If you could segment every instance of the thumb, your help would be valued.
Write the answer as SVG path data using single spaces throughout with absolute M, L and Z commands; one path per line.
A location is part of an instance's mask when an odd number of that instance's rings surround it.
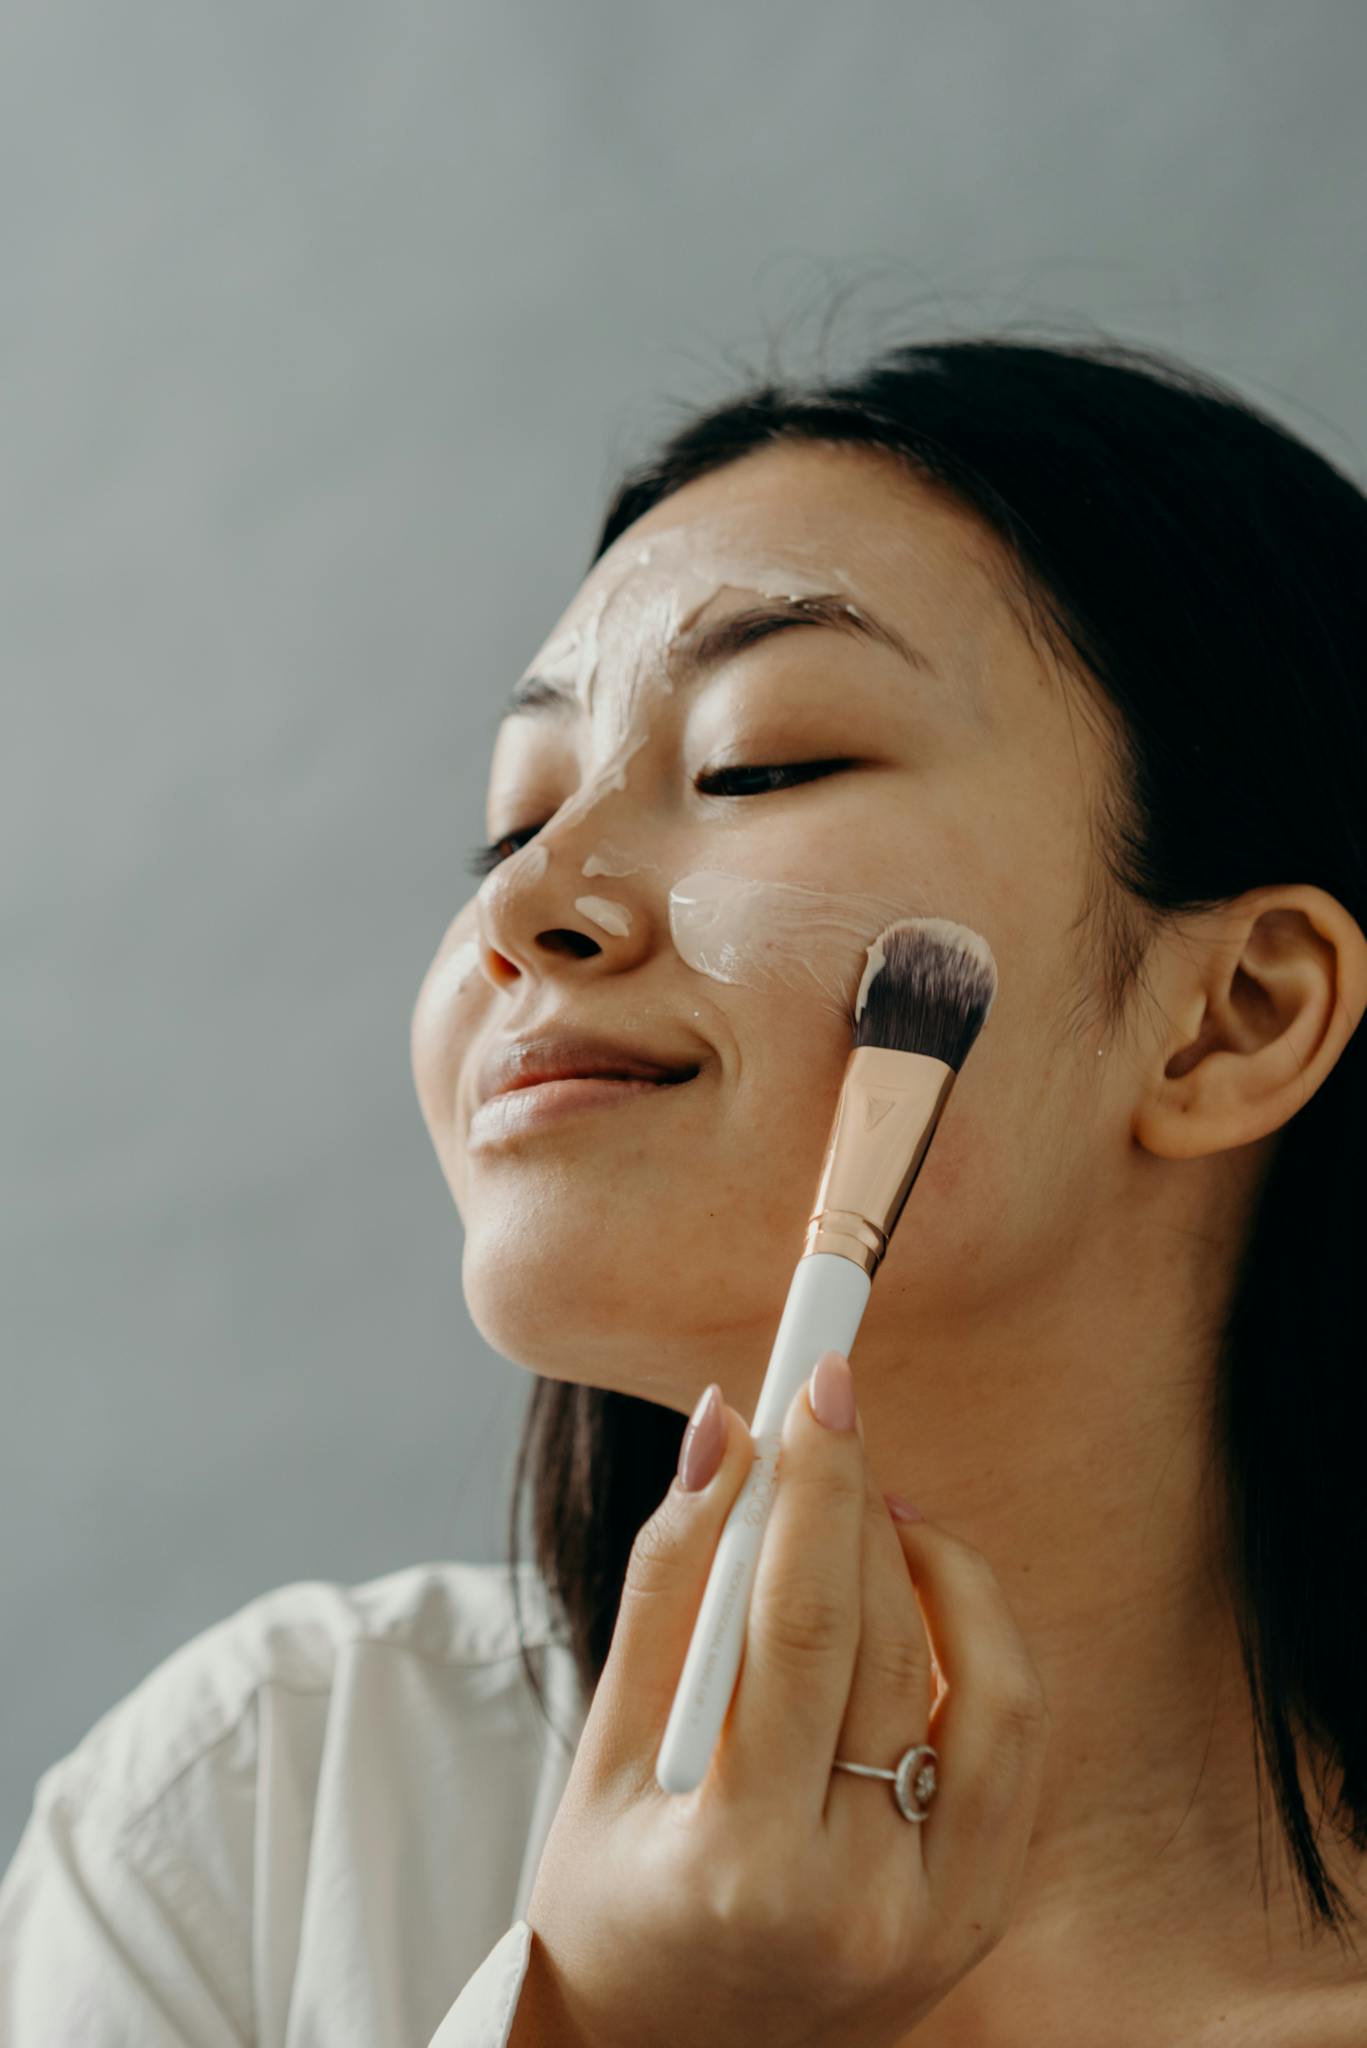
M 611 1775 L 623 1774 L 635 1786 L 653 1785 L 655 1762 L 722 1529 L 752 1467 L 755 1449 L 748 1426 L 739 1413 L 722 1402 L 716 1392 L 724 1431 L 713 1475 L 697 1490 L 684 1490 L 677 1474 L 657 1509 L 639 1529 L 628 1559 L 621 1598 L 609 1650 L 583 1736 L 591 1740 L 596 1765 Z M 694 1435 L 699 1450 L 707 1449 L 706 1422 Z

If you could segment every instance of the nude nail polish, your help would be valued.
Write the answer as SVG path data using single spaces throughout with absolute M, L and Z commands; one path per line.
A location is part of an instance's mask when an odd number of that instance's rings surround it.
M 719 1384 L 711 1383 L 695 1408 L 681 1444 L 678 1472 L 679 1486 L 686 1491 L 700 1491 L 710 1482 L 720 1465 L 725 1445 L 725 1421 Z

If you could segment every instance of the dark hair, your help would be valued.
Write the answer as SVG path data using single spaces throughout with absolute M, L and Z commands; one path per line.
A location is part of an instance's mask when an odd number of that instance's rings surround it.
M 1146 939 L 1171 916 L 1209 910 L 1259 885 L 1312 880 L 1367 926 L 1367 871 L 1361 813 L 1367 778 L 1367 497 L 1333 465 L 1220 381 L 1165 354 L 1107 339 L 1060 344 L 987 335 L 891 347 L 840 381 L 761 381 L 687 420 L 650 459 L 630 468 L 611 501 L 593 561 L 640 516 L 685 483 L 779 440 L 875 448 L 971 510 L 999 539 L 1021 622 L 1112 711 L 1116 776 L 1098 828 L 1096 947 L 1111 1017 L 1142 975 Z M 1317 1092 L 1277 1135 L 1218 1337 L 1210 1420 L 1219 1522 L 1217 1561 L 1237 1624 L 1254 1717 L 1259 1869 L 1268 1902 L 1261 1819 L 1265 1767 L 1300 1889 L 1316 1921 L 1341 1937 L 1351 1914 L 1317 1847 L 1322 1816 L 1358 1851 L 1367 1849 L 1367 1659 L 1363 1650 L 1362 1452 L 1367 1414 L 1361 1337 L 1360 1236 L 1348 1202 L 1364 1120 L 1364 1046 L 1358 1033 Z M 669 1487 L 685 1421 L 677 1412 L 623 1393 L 543 1379 L 532 1388 L 517 1457 L 509 1535 L 515 1566 L 520 1494 L 530 1477 L 535 1562 L 567 1622 L 567 1637 L 587 1696 L 604 1668 L 633 1539 Z M 1296 1767 L 1303 1737 L 1321 1811 L 1313 1828 Z

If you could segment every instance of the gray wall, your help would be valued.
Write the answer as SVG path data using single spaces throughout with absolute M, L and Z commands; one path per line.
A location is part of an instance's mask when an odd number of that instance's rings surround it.
M 1027 319 L 1099 324 L 1222 370 L 1359 477 L 1363 469 L 1367 11 L 1356 4 L 847 2 L 564 6 L 550 0 L 294 4 L 10 0 L 0 25 L 3 617 L 3 1435 L 0 1439 L 0 1860 L 8 1861 L 39 1772 L 173 1647 L 265 1588 L 310 1575 L 353 1582 L 428 1557 L 499 1558 L 515 1434 L 532 1382 L 481 1344 L 461 1304 L 458 1221 L 426 1141 L 408 1071 L 408 1019 L 422 972 L 463 893 L 497 702 L 571 596 L 615 469 L 684 401 L 714 397 L 778 328 L 792 367 L 813 360 L 820 313 L 837 285 L 864 278 L 832 340 L 835 364 L 900 333 Z

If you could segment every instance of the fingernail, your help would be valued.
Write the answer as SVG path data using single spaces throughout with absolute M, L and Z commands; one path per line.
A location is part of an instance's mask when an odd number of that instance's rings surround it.
M 700 1491 L 710 1482 L 720 1465 L 725 1444 L 725 1421 L 719 1384 L 711 1383 L 696 1406 L 682 1440 L 678 1469 L 678 1483 L 684 1491 Z
M 856 1402 L 851 1369 L 846 1359 L 833 1349 L 823 1352 L 812 1371 L 809 1384 L 809 1403 L 818 1421 L 833 1431 L 848 1432 L 854 1428 L 856 1419 Z
M 885 1500 L 894 1519 L 906 1522 L 924 1521 L 926 1518 L 922 1510 L 898 1494 L 890 1492 L 884 1494 Z

